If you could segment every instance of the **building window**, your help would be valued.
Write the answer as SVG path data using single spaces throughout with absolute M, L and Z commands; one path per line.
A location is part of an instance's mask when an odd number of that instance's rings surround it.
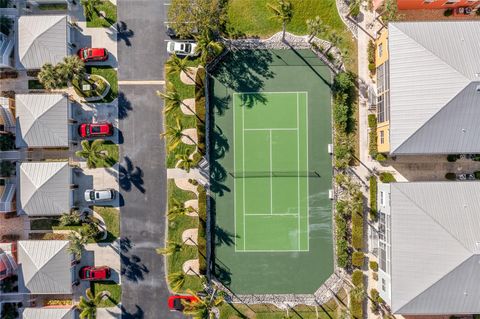
M 378 53 L 379 57 L 382 57 L 383 53 L 383 45 L 381 42 L 378 46 Z
M 382 129 L 380 132 L 380 144 L 384 144 L 385 140 L 384 142 L 384 132 Z
M 386 292 L 386 282 L 384 278 L 382 278 L 382 289 L 381 287 L 382 291 Z

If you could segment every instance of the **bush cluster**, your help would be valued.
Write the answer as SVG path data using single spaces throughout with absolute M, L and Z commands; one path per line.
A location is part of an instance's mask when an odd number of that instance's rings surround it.
M 342 268 L 346 268 L 349 263 L 349 250 L 347 238 L 348 234 L 348 228 L 347 222 L 342 215 L 337 212 L 335 216 L 336 226 L 336 242 L 337 262 L 338 266 Z
M 376 115 L 374 114 L 369 114 L 368 117 L 368 125 L 370 130 L 369 135 L 369 153 L 372 158 L 376 158 L 378 154 L 377 139 L 377 124 Z
M 359 298 L 356 293 L 354 289 L 364 289 L 362 284 L 362 287 L 357 287 L 353 289 L 350 293 L 350 312 L 351 318 L 359 319 L 363 318 L 363 304 L 364 298 L 363 296 Z
M 370 187 L 369 191 L 370 191 L 370 219 L 374 221 L 376 220 L 378 215 L 377 200 L 377 177 L 375 176 L 371 176 L 369 180 Z
M 352 277 L 352 282 L 354 285 L 355 286 L 361 286 L 359 285 L 363 284 L 364 276 L 362 271 L 357 269 L 353 272 Z
M 378 263 L 375 261 L 370 261 L 369 264 L 370 269 L 374 271 L 375 272 L 379 271 L 378 270 Z
M 197 147 L 200 154 L 205 155 L 206 153 L 206 145 L 205 147 L 206 139 L 205 129 L 206 109 L 205 92 L 204 83 L 206 75 L 205 69 L 201 67 L 198 67 L 196 75 L 195 100 L 195 111 L 198 117 L 196 120 L 196 126 L 198 139 L 198 143 Z
M 352 212 L 351 221 L 352 219 L 352 247 L 358 250 L 363 249 L 363 222 L 364 224 L 363 215 L 363 199 L 361 193 L 357 197 Z
M 364 258 L 365 256 L 363 252 L 359 251 L 354 251 L 352 255 L 352 265 L 356 267 L 360 268 L 363 266 L 364 262 Z
M 371 76 L 373 76 L 374 75 L 376 70 L 375 61 L 375 51 L 376 47 L 374 41 L 372 40 L 369 41 L 367 52 L 368 54 L 368 66 Z
M 395 182 L 396 180 L 395 178 L 391 173 L 387 172 L 381 172 L 379 176 L 381 182 L 384 183 L 388 183 Z

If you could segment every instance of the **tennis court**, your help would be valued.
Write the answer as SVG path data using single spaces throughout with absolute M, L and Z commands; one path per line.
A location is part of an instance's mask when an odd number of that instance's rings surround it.
M 237 294 L 296 294 L 313 293 L 332 275 L 334 267 L 333 248 L 332 207 L 328 192 L 332 187 L 332 160 L 328 150 L 328 144 L 332 143 L 331 118 L 331 72 L 310 50 L 293 50 L 239 50 L 229 53 L 210 74 L 210 129 L 209 133 L 210 151 L 210 190 L 213 239 L 214 243 L 212 252 L 214 265 L 213 276 Z
M 259 93 L 235 93 L 233 102 L 234 122 L 234 152 L 235 156 L 234 171 L 235 185 L 236 251 L 269 251 L 308 251 L 308 175 L 308 145 L 308 117 L 307 92 L 261 92 L 264 103 L 256 103 L 248 107 L 243 103 L 245 95 Z

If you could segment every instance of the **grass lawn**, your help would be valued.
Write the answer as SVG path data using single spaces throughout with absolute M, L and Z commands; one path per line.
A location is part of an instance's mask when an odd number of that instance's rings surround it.
M 95 161 L 94 160 L 95 166 L 95 167 L 99 168 L 104 167 L 110 167 L 117 163 L 119 159 L 119 149 L 118 145 L 110 141 L 105 141 L 105 142 L 102 147 L 102 150 L 106 152 L 107 156 L 105 159 L 101 159 L 101 158 Z
M 169 221 L 168 230 L 168 241 L 182 242 L 182 234 L 186 229 L 198 227 L 198 218 L 187 216 L 181 216 L 172 221 Z M 172 273 L 182 271 L 182 265 L 186 260 L 198 258 L 198 248 L 195 246 L 183 245 L 182 250 L 167 257 L 167 261 L 168 273 Z M 185 202 L 187 200 L 196 198 L 194 193 L 181 190 L 177 187 L 172 179 L 168 179 L 168 199 L 175 198 L 181 202 Z M 203 288 L 199 277 L 195 276 L 187 276 L 185 283 L 182 289 L 175 292 L 185 292 L 187 288 L 197 291 L 201 290 Z
M 105 98 L 96 102 L 107 103 L 111 102 L 118 97 L 118 80 L 117 71 L 111 67 L 105 66 L 98 66 L 94 67 L 90 66 L 85 69 L 87 73 L 101 76 L 106 79 L 109 83 L 111 88 L 109 93 L 107 94 Z
M 96 11 L 92 14 L 92 19 L 87 21 L 87 27 L 109 27 L 115 23 L 117 19 L 117 9 L 115 5 L 107 0 L 103 0 L 100 4 L 96 6 Z M 98 15 L 102 10 L 105 14 L 105 18 Z
M 111 281 L 106 281 L 102 282 L 90 282 L 92 292 L 94 295 L 99 292 L 104 291 L 108 291 L 111 295 L 102 300 L 98 307 L 103 308 L 116 306 L 121 300 L 121 295 L 122 293 L 121 286 Z
M 179 74 L 172 74 L 167 77 L 168 81 L 172 83 L 175 88 L 182 99 L 193 98 L 195 97 L 195 85 L 185 85 L 180 79 Z M 193 116 L 186 115 L 180 110 L 175 110 L 168 114 L 166 118 L 166 122 L 167 126 L 176 126 L 176 119 L 179 117 L 184 128 L 196 128 L 196 117 L 192 115 Z M 168 152 L 166 161 L 167 165 L 167 168 L 174 168 L 176 163 L 175 155 L 183 153 L 187 149 L 191 151 L 195 151 L 195 146 L 183 144 L 185 143 L 181 143 L 174 151 Z M 196 66 L 199 64 L 198 60 L 188 60 L 188 66 Z
M 119 210 L 111 207 L 107 207 L 93 206 L 93 210 L 103 217 L 107 228 L 108 234 L 107 239 L 98 242 L 112 242 L 119 237 L 120 233 L 120 214 Z
M 67 10 L 68 6 L 66 3 L 60 3 L 56 4 L 52 3 L 53 4 L 41 4 L 38 6 L 39 10 Z
M 33 90 L 31 89 L 39 90 L 43 90 L 44 88 L 44 86 L 37 80 L 28 80 L 28 89 Z
M 40 219 L 34 219 L 30 220 L 31 230 L 74 230 L 79 231 L 82 226 L 83 225 L 61 226 L 58 218 L 44 218 Z
M 313 19 L 318 15 L 324 23 L 331 30 L 344 38 L 344 46 L 349 49 L 351 55 L 352 61 L 347 67 L 356 73 L 356 44 L 350 32 L 343 23 L 338 13 L 335 0 L 291 0 L 294 12 L 292 20 L 287 26 L 287 31 L 295 34 L 302 35 L 307 34 L 306 19 Z M 231 0 L 229 3 L 228 14 L 231 26 L 236 32 L 250 36 L 258 36 L 265 38 L 270 36 L 282 29 L 281 24 L 270 18 L 272 15 L 270 11 L 267 7 L 268 0 Z

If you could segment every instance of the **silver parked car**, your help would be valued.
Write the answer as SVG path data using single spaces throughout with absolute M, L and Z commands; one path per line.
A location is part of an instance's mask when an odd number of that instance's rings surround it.
M 171 54 L 175 54 L 179 56 L 196 56 L 199 54 L 196 51 L 197 44 L 193 42 L 179 41 L 168 41 L 167 44 L 167 52 Z
M 113 189 L 105 189 L 103 190 L 86 190 L 84 194 L 85 201 L 89 202 L 93 202 L 106 201 L 113 200 L 115 197 L 115 190 Z

